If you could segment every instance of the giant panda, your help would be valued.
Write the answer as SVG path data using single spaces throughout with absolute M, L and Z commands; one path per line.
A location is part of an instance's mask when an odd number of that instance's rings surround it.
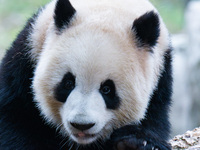
M 148 0 L 53 0 L 34 15 L 27 23 L 3 58 L 0 69 L 0 150 L 7 150 L 127 150 L 169 150 L 170 146 L 167 141 L 169 137 L 170 127 L 168 116 L 171 102 L 172 84 L 171 47 L 169 34 L 158 12 Z

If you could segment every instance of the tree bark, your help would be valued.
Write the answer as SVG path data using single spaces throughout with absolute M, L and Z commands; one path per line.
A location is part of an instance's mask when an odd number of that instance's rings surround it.
M 200 127 L 198 128 L 197 128 L 192 131 L 188 131 L 184 134 L 183 135 L 179 135 L 175 136 L 171 141 L 170 139 L 170 142 L 172 146 L 173 150 L 181 149 L 190 150 L 200 150 Z

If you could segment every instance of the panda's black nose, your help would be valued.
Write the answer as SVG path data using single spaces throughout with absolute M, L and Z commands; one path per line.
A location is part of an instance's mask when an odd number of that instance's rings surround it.
M 91 128 L 95 125 L 95 123 L 83 124 L 76 123 L 72 122 L 69 123 L 75 128 L 82 131 L 87 130 Z

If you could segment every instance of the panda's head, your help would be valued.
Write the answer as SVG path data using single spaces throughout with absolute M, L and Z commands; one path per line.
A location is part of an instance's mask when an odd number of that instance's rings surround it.
M 33 88 L 37 104 L 46 120 L 60 128 L 63 135 L 69 137 L 76 142 L 80 144 L 89 144 L 100 138 L 105 139 L 109 137 L 113 130 L 122 126 L 133 123 L 139 123 L 144 117 L 151 96 L 155 88 L 162 69 L 163 61 L 163 56 L 168 45 L 167 32 L 154 7 L 146 0 L 136 1 L 132 1 L 126 0 L 128 4 L 124 5 L 125 2 L 111 3 L 106 0 L 98 1 L 87 0 L 87 2 L 75 1 L 71 4 L 68 0 L 59 0 L 51 3 L 41 12 L 34 26 L 32 35 L 33 47 L 32 55 L 37 61 L 36 69 L 33 80 Z M 127 11 L 129 5 L 135 7 Z M 144 6 L 144 9 L 139 9 L 140 5 Z

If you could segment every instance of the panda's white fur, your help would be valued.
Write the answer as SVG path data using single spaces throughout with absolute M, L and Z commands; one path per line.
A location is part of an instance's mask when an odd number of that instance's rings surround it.
M 111 133 L 115 129 L 131 123 L 139 123 L 144 116 L 152 93 L 156 86 L 163 67 L 163 57 L 169 44 L 168 33 L 160 17 L 160 35 L 156 46 L 153 48 L 154 54 L 149 53 L 147 49 L 136 46 L 135 38 L 131 30 L 133 21 L 147 12 L 153 11 L 157 13 L 157 10 L 152 6 L 148 0 L 71 0 L 70 2 L 77 12 L 70 23 L 70 27 L 64 30 L 59 35 L 55 27 L 53 18 L 56 1 L 54 0 L 45 7 L 39 14 L 35 24 L 33 26 L 33 31 L 29 38 L 33 48 L 30 52 L 32 59 L 37 61 L 36 69 L 34 73 L 33 84 L 33 88 L 36 102 L 46 120 L 56 126 L 61 127 L 62 132 L 77 142 L 83 144 L 88 144 L 100 137 L 106 139 Z M 120 104 L 119 109 L 115 110 L 107 109 L 104 100 L 99 92 L 100 84 L 107 79 L 113 80 L 115 84 L 117 93 L 120 98 Z M 65 103 L 58 102 L 54 97 L 54 91 L 56 86 L 67 72 L 71 72 L 76 78 L 76 86 Z M 95 126 L 88 130 L 85 134 L 94 135 L 87 138 L 83 138 L 75 136 L 76 134 L 81 135 L 81 133 L 70 126 L 70 122 L 75 122 L 83 124 L 91 123 L 95 123 Z

